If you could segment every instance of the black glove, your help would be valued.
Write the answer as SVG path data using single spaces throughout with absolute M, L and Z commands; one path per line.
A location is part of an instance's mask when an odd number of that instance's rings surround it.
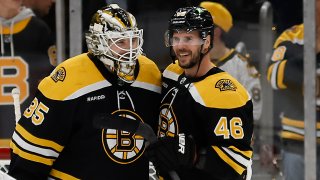
M 177 170 L 181 168 L 191 168 L 195 162 L 196 154 L 196 146 L 194 140 L 191 136 L 186 136 L 183 134 L 179 134 L 178 136 L 172 137 L 165 137 L 159 138 L 156 142 L 149 145 L 146 150 L 146 155 L 160 173 L 167 173 L 170 171 Z

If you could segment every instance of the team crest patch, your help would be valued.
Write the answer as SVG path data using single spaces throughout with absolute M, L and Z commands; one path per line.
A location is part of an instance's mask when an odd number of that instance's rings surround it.
M 220 91 L 230 91 L 228 90 L 236 91 L 237 88 L 233 82 L 229 79 L 221 79 L 215 84 L 215 88 L 216 88 L 220 89 Z
M 104 150 L 109 158 L 115 162 L 121 164 L 128 164 L 133 162 L 137 160 L 142 155 L 145 150 L 145 142 L 142 136 L 125 131 L 113 129 L 102 129 L 102 143 Z M 119 116 L 143 122 L 139 115 L 132 111 L 121 109 L 123 110 L 118 110 L 112 113 L 112 115 Z
M 66 76 L 66 71 L 64 67 L 62 67 L 57 70 L 55 72 L 51 77 L 52 80 L 56 82 L 60 81 L 64 81 L 64 80 Z

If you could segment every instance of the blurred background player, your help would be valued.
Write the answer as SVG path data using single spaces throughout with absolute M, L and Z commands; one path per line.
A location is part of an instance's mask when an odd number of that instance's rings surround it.
M 37 16 L 42 17 L 49 14 L 49 12 L 55 1 L 56 0 L 23 0 L 23 5 L 32 9 Z
M 214 2 L 204 1 L 200 3 L 200 6 L 208 10 L 213 18 L 214 25 L 214 38 L 213 47 L 210 52 L 210 58 L 213 63 L 221 69 L 227 72 L 237 79 L 248 91 L 252 97 L 253 105 L 253 110 L 254 120 L 257 121 L 260 119 L 262 109 L 261 90 L 260 75 L 254 66 L 250 64 L 249 59 L 245 57 L 238 52 L 234 49 L 228 47 L 225 40 L 229 32 L 233 25 L 233 20 L 232 16 L 228 10 L 221 4 Z
M 41 79 L 45 77 L 53 68 L 48 58 L 53 56 L 48 51 L 53 43 L 54 42 L 50 39 L 51 33 L 49 28 L 42 20 L 35 16 L 31 9 L 22 6 L 22 0 L 0 0 L 0 65 L 1 72 L 0 81 L 0 127 L 2 127 L 0 134 L 0 139 L 11 138 L 15 125 L 14 117 L 13 102 L 11 95 L 11 90 L 16 87 L 20 89 L 20 102 L 23 109 L 27 107 L 32 100 L 31 98 L 34 94 Z
M 147 154 L 162 176 L 167 176 L 166 172 L 176 171 L 181 179 L 221 179 L 230 180 L 251 179 L 251 162 L 252 154 L 251 140 L 253 132 L 253 115 L 252 102 L 246 89 L 234 78 L 228 73 L 218 68 L 211 62 L 209 52 L 213 46 L 214 26 L 210 13 L 202 7 L 184 7 L 177 10 L 169 21 L 169 25 L 165 38 L 166 45 L 170 50 L 173 62 L 164 70 L 163 75 L 162 97 L 160 111 L 160 118 L 158 130 L 159 141 L 151 145 L 147 150 Z
M 284 31 L 277 39 L 274 44 L 274 49 L 268 70 L 268 80 L 274 90 L 276 105 L 276 120 L 282 123 L 282 129 L 280 135 L 282 140 L 283 158 L 284 176 L 286 180 L 304 180 L 304 174 L 304 104 L 303 79 L 303 64 L 304 56 L 303 52 L 304 38 L 304 24 L 298 24 Z M 320 66 L 320 1 L 318 0 L 317 2 L 317 9 L 316 46 L 316 67 L 319 71 Z M 319 75 L 318 73 L 316 90 L 317 94 L 317 110 L 316 114 L 317 120 L 317 159 L 320 159 L 319 144 L 320 140 L 319 103 Z M 317 179 L 320 180 L 320 162 L 317 160 Z
M 94 127 L 93 122 L 94 117 L 100 114 L 109 114 L 115 116 L 121 116 L 150 124 L 155 127 L 157 122 L 161 87 L 161 73 L 154 62 L 142 55 L 143 35 L 143 29 L 138 29 L 135 18 L 132 14 L 122 9 L 114 3 L 98 10 L 93 16 L 86 38 L 89 52 L 71 58 L 58 65 L 55 70 L 39 84 L 37 93 L 31 104 L 24 112 L 13 133 L 11 147 L 13 152 L 10 166 L 9 174 L 18 179 L 107 179 L 149 179 L 149 160 L 143 155 L 145 146 L 143 137 L 124 131 L 112 129 L 98 129 Z

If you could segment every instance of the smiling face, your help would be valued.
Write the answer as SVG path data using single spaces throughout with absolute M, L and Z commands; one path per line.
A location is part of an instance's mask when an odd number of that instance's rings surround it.
M 193 67 L 199 63 L 200 57 L 201 48 L 203 44 L 203 40 L 199 38 L 199 32 L 197 31 L 192 31 L 188 32 L 184 31 L 179 31 L 181 32 L 177 32 L 173 33 L 172 40 L 171 44 L 179 63 L 179 66 L 185 69 L 188 69 Z

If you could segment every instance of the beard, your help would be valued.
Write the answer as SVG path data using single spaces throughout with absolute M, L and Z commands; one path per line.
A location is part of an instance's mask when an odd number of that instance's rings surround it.
M 200 61 L 200 50 L 192 53 L 191 52 L 191 56 L 190 60 L 186 61 L 185 59 L 186 62 L 183 63 L 180 59 L 184 58 L 183 57 L 177 56 L 178 58 L 178 63 L 180 67 L 184 69 L 188 69 L 192 68 L 197 65 Z M 184 52 L 183 50 L 182 52 Z

